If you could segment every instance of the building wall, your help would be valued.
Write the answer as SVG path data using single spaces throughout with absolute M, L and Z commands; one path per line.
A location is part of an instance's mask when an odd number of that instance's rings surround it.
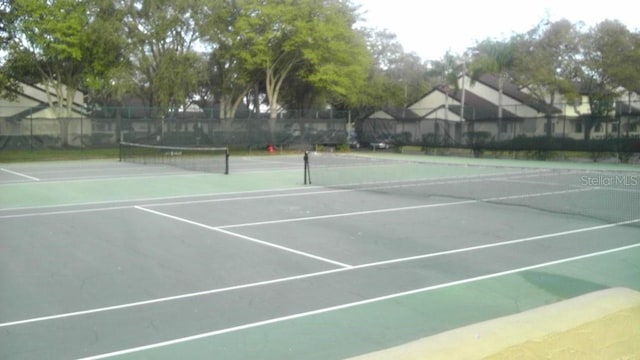
M 21 102 L 11 102 L 5 99 L 0 99 L 0 118 L 5 117 L 10 117 L 24 112 L 30 109 L 36 108 L 40 103 L 36 101 L 26 98 L 20 98 Z M 32 115 L 27 111 L 26 115 Z
M 449 121 L 458 121 L 458 122 L 462 120 L 460 116 L 452 111 L 448 110 L 443 106 L 441 106 L 441 107 L 425 116 L 425 118 L 430 119 L 443 119 Z M 460 105 L 456 101 L 453 105 L 450 101 L 449 106 Z
M 444 111 L 437 114 L 433 114 L 434 109 L 440 108 L 448 102 L 449 107 L 461 104 L 452 97 L 448 97 L 443 92 L 435 90 L 408 108 L 421 117 L 427 116 L 431 118 L 445 118 Z M 462 120 L 457 114 L 449 113 L 447 115 L 449 120 Z
M 376 111 L 376 112 L 369 116 L 368 118 L 375 119 L 395 119 L 391 115 L 384 111 Z
M 465 83 L 466 91 L 469 91 L 478 96 L 496 105 L 496 106 L 500 104 L 498 90 L 484 84 L 478 81 L 472 83 L 470 78 L 466 76 Z M 522 104 L 521 102 L 503 93 L 502 102 L 503 110 L 507 110 L 521 117 L 534 117 L 542 115 L 538 111 L 527 105 Z M 459 86 L 462 86 L 462 77 L 460 80 Z M 498 116 L 497 112 L 494 116 Z
M 48 87 L 48 88 L 41 84 L 36 87 L 25 84 L 21 84 L 22 93 L 27 96 L 35 99 L 40 102 L 45 103 L 49 103 L 49 96 L 50 97 L 55 100 L 56 99 L 55 90 L 53 87 Z M 84 94 L 79 91 L 75 91 L 73 102 L 79 106 L 84 106 Z M 63 86 L 63 95 L 66 95 L 67 88 Z M 47 90 L 50 93 L 48 98 L 47 96 Z
M 0 99 L 0 136 L 37 136 L 62 141 L 65 137 L 68 144 L 74 146 L 80 146 L 83 140 L 91 136 L 92 132 L 91 120 L 87 118 L 81 113 L 73 110 L 68 114 L 63 109 L 63 117 L 59 118 L 56 110 L 48 106 L 50 97 L 54 101 L 56 97 L 51 88 L 49 96 L 43 89 L 21 83 L 21 92 L 15 101 L 10 101 L 6 99 Z M 80 91 L 75 93 L 75 108 L 83 107 L 83 95 Z M 62 131 L 67 131 L 64 137 Z
M 577 100 L 572 103 L 563 103 L 560 107 L 562 111 L 562 115 L 569 117 L 574 117 L 590 113 L 590 109 L 589 105 L 588 96 L 583 95 Z

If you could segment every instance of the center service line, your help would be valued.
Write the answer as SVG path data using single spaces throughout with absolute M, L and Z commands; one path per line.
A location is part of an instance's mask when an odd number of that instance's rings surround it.
M 33 177 L 28 175 L 13 171 L 4 168 L 0 168 L 0 172 L 1 171 L 14 175 L 36 181 L 40 181 L 40 179 L 35 177 Z
M 640 223 L 640 218 L 617 223 L 577 229 L 555 233 L 551 233 L 501 242 L 479 245 L 471 247 L 446 250 L 440 252 L 424 254 L 357 265 L 346 268 L 340 268 L 269 280 L 203 291 L 141 301 L 100 308 L 83 310 L 76 312 L 45 316 L 3 323 L 0 323 L 0 328 L 60 319 L 118 310 L 147 305 L 221 293 L 261 286 L 266 286 L 285 282 L 294 281 L 317 277 L 349 271 L 364 269 L 419 260 L 441 256 L 450 255 L 510 245 L 587 232 L 604 230 L 615 227 Z
M 139 206 L 135 206 L 136 209 L 175 220 L 210 230 L 216 231 L 225 234 L 263 245 L 299 255 L 317 260 L 339 266 L 343 268 L 350 268 L 353 266 L 322 257 L 283 246 L 246 236 L 226 230 L 196 222 L 186 219 L 153 210 Z
M 420 210 L 433 208 L 466 205 L 481 203 L 487 203 L 512 200 L 567 194 L 576 192 L 591 191 L 596 188 L 583 188 L 579 189 L 566 190 L 538 193 L 514 195 L 481 199 L 475 199 L 429 204 L 370 210 L 365 210 L 352 212 L 312 216 L 286 219 L 263 221 L 259 222 L 224 225 L 217 228 L 219 232 L 226 229 L 242 227 L 257 226 L 298 222 L 320 220 L 347 217 L 380 214 L 394 212 L 401 212 L 415 210 Z

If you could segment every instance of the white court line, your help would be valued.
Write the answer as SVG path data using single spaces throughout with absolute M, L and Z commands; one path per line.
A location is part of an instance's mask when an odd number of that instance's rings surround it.
M 410 181 L 405 184 L 399 183 L 394 183 L 394 185 L 384 184 L 373 184 L 369 187 L 356 189 L 340 189 L 318 190 L 280 194 L 274 194 L 251 196 L 239 196 L 239 197 L 181 201 L 171 202 L 141 204 L 146 207 L 187 205 L 207 203 L 237 201 L 302 196 L 349 192 L 355 192 L 368 189 L 374 189 L 394 187 L 407 187 L 424 185 L 424 183 L 414 181 Z M 0 209 L 0 213 L 8 211 L 31 210 L 54 208 L 77 207 L 83 206 L 117 204 L 122 203 L 134 203 L 156 201 L 175 199 L 183 199 L 212 196 L 218 197 L 241 194 L 278 192 L 287 191 L 297 191 L 304 187 L 299 188 L 291 188 L 267 190 L 260 190 L 245 192 L 235 192 L 215 194 L 185 195 L 170 197 L 149 198 L 143 199 L 119 200 L 44 206 L 10 208 Z M 24 214 L 0 215 L 0 219 L 5 218 L 15 218 L 35 216 L 41 216 L 70 214 L 99 211 L 116 210 L 132 207 L 133 206 L 116 206 L 102 208 L 54 211 Z M 438 178 L 432 179 L 426 182 L 427 184 L 438 185 L 447 184 L 468 183 L 487 180 L 487 177 L 480 178 L 474 177 L 456 178 L 449 180 L 444 180 L 450 178 Z M 311 187 L 314 189 L 324 189 L 321 187 Z M 567 190 L 567 192 L 572 192 L 576 190 Z M 530 194 L 524 196 L 536 196 Z M 544 196 L 544 193 L 539 196 Z
M 95 212 L 110 211 L 131 209 L 134 207 L 130 205 L 128 206 L 119 206 L 107 207 L 88 209 L 66 210 L 33 213 L 23 214 L 4 215 L 0 215 L 0 219 L 8 219 L 28 217 L 43 216 L 63 215 L 74 214 Z
M 336 261 L 301 251 L 264 241 L 225 230 L 220 228 L 207 225 L 186 219 L 153 210 L 139 206 L 135 206 L 136 209 L 156 215 L 161 216 L 192 225 L 210 230 L 219 232 L 245 240 L 281 250 L 317 260 L 339 266 L 345 268 L 349 268 L 353 266 Z
M 419 260 L 435 257 L 480 250 L 557 237 L 593 231 L 597 231 L 615 227 L 627 225 L 635 223 L 640 223 L 640 219 L 636 219 L 623 222 L 571 230 L 562 232 L 546 234 L 530 237 L 495 243 L 431 253 L 364 264 L 356 265 L 346 268 L 341 268 L 306 274 L 293 276 L 246 284 L 179 295 L 106 307 L 75 312 L 40 317 L 4 323 L 0 323 L 0 328 L 72 317 L 118 310 L 134 307 L 155 304 L 220 293 L 299 280 L 327 275 L 344 272 Z M 640 244 L 632 245 L 632 247 L 640 246 Z
M 191 200 L 149 204 L 140 204 L 145 207 L 187 205 L 203 203 L 246 200 L 263 199 L 282 197 L 302 196 L 320 194 L 336 193 L 389 188 L 418 186 L 426 184 L 435 185 L 469 183 L 490 180 L 499 180 L 501 173 L 496 174 L 474 175 L 458 177 L 442 177 L 430 179 L 409 180 L 405 182 L 375 183 L 363 188 L 351 189 L 340 189 L 320 190 L 271 195 L 245 196 L 219 199 Z M 302 187 L 234 192 L 170 196 L 150 198 L 99 201 L 80 203 L 7 208 L 0 209 L 0 213 L 8 211 L 30 210 L 86 206 L 144 202 L 217 196 L 217 197 L 242 194 L 296 191 L 307 187 Z M 0 218 L 10 218 L 47 215 L 68 214 L 87 212 L 111 210 L 119 210 L 127 206 L 117 206 L 93 209 L 85 209 L 62 211 L 54 211 L 38 213 L 8 215 L 4 216 L 0 215 Z M 511 174 L 511 177 L 526 176 L 530 173 Z M 323 187 L 309 186 L 313 189 L 323 189 Z
M 167 196 L 152 198 L 126 199 L 65 204 L 8 208 L 0 209 L 0 212 L 46 209 L 90 206 L 116 204 L 129 203 L 140 203 L 147 202 L 141 206 L 186 205 L 207 202 L 216 202 L 259 199 L 275 197 L 286 197 L 299 195 L 323 194 L 344 191 L 354 191 L 352 190 L 341 190 L 309 191 L 293 193 L 245 196 L 226 198 L 218 198 L 220 197 L 244 194 L 297 191 L 304 188 L 301 187 L 297 188 L 269 189 L 264 190 L 246 191 L 218 193 L 186 195 Z M 48 215 L 88 212 L 127 208 L 132 208 L 133 204 L 127 206 L 123 206 L 83 209 L 54 211 L 38 213 L 20 214 L 1 216 L 0 218 L 22 217 Z M 200 198 L 203 197 L 219 197 L 215 199 L 197 200 L 193 200 L 177 202 L 151 204 L 150 201 L 165 201 L 177 199 Z
M 289 197 L 351 192 L 356 192 L 370 190 L 410 187 L 429 185 L 442 185 L 471 183 L 492 180 L 501 180 L 498 176 L 503 174 L 490 174 L 486 175 L 477 175 L 457 177 L 444 177 L 440 178 L 397 181 L 386 183 L 372 183 L 365 187 L 351 188 L 343 188 L 305 192 L 245 197 L 240 197 L 221 199 L 209 199 L 189 201 L 170 202 L 149 204 L 142 204 L 141 206 L 148 207 L 189 205 L 207 203 L 231 201 L 263 199 Z M 535 193 L 511 196 L 504 198 L 480 199 L 473 200 L 478 202 L 504 199 L 553 195 L 579 191 L 594 190 L 594 188 L 581 188 L 578 190 L 571 190 L 557 191 L 546 193 Z M 526 174 L 511 176 L 514 178 L 521 176 L 529 176 Z M 322 189 L 323 187 L 313 187 L 311 188 Z
M 194 177 L 207 176 L 200 173 L 184 173 L 184 171 L 180 171 L 179 173 L 160 173 L 151 175 L 147 174 L 135 174 L 118 176 L 90 177 L 79 177 L 51 179 L 50 180 L 44 179 L 38 179 L 39 183 L 43 185 L 74 183 L 89 183 L 93 182 L 116 181 L 140 180 L 149 179 L 156 179 L 160 176 L 173 177 Z M 9 183 L 0 184 L 0 187 L 9 187 L 23 185 L 25 184 L 13 182 Z
M 562 186 L 577 187 L 582 188 L 587 187 L 588 185 L 577 184 L 573 185 L 564 184 L 560 183 L 542 182 L 530 181 L 514 180 L 518 178 L 508 178 L 506 179 L 496 179 L 496 181 L 501 182 L 513 183 L 522 184 L 543 185 L 552 186 Z M 640 193 L 640 188 L 634 190 L 633 186 L 621 187 L 615 187 L 611 186 L 607 187 L 601 186 L 589 186 L 591 188 L 595 190 L 601 190 L 623 192 L 636 193 Z
M 533 197 L 556 195 L 577 192 L 587 191 L 591 190 L 589 187 L 582 189 L 568 190 L 531 194 L 497 197 L 479 200 L 468 200 L 453 202 L 422 205 L 394 208 L 388 209 L 370 210 L 338 214 L 333 214 L 299 218 L 250 223 L 214 227 L 183 218 L 164 213 L 140 206 L 134 208 L 147 212 L 210 230 L 219 232 L 263 245 L 275 248 L 336 265 L 343 267 L 353 267 L 347 264 L 279 245 L 254 238 L 231 232 L 225 229 L 251 226 L 271 224 L 280 224 L 294 222 L 336 218 L 342 217 L 366 215 L 422 209 L 470 204 L 484 202 L 501 201 Z
M 580 188 L 582 189 L 567 190 L 539 193 L 525 194 L 499 197 L 458 201 L 442 203 L 429 204 L 373 210 L 368 210 L 353 212 L 334 214 L 305 217 L 277 220 L 266 221 L 250 223 L 245 223 L 219 226 L 218 229 L 226 229 L 242 227 L 276 224 L 337 218 L 354 216 L 378 214 L 383 213 L 396 212 L 453 206 L 490 202 L 511 200 L 547 196 L 558 195 L 595 190 L 592 188 Z
M 40 181 L 40 179 L 35 177 L 31 176 L 21 173 L 13 171 L 8 169 L 2 168 L 0 168 L 0 172 L 1 171 L 14 175 L 21 177 L 27 178 L 27 179 L 36 181 Z
M 310 311 L 266 320 L 213 331 L 176 339 L 97 355 L 87 357 L 80 360 L 94 360 L 129 354 L 178 344 L 220 335 L 277 323 L 308 317 L 364 305 L 427 292 L 431 291 L 499 277 L 540 268 L 589 258 L 632 249 L 640 246 L 640 244 L 636 244 L 583 255 L 524 267 L 509 270 L 466 279 L 426 287 L 355 302 Z
M 0 209 L 0 212 L 4 211 L 27 210 L 66 207 L 98 205 L 118 203 L 144 202 L 177 199 L 185 199 L 198 197 L 217 196 L 288 191 L 296 191 L 304 188 L 319 189 L 323 189 L 326 187 L 310 185 L 304 186 L 298 187 L 274 189 L 217 193 L 169 196 L 152 198 L 132 199 L 101 201 L 67 204 L 22 207 L 6 208 Z M 395 181 L 388 183 L 373 183 L 366 187 L 361 187 L 357 189 L 338 189 L 334 188 L 329 190 L 309 191 L 298 194 L 305 195 L 316 193 L 322 194 L 340 192 L 351 192 L 359 190 L 375 189 L 392 187 L 411 186 L 417 186 L 427 184 L 432 184 L 437 185 L 448 184 L 469 183 L 487 180 L 499 179 L 505 173 L 491 173 L 493 174 L 474 175 L 449 177 L 439 177 L 428 179 L 424 179 L 408 180 L 404 182 Z M 255 199 L 274 197 L 274 195 L 266 195 L 263 197 L 240 197 L 228 199 L 213 199 L 190 201 L 171 202 L 154 204 L 142 204 L 142 206 L 162 206 L 185 205 L 200 203 L 225 201 Z M 128 176 L 124 177 L 110 177 L 105 179 L 121 180 L 155 178 L 156 176 Z M 46 181 L 40 180 L 40 184 L 63 183 L 73 182 L 73 180 L 66 180 Z M 288 194 L 276 195 L 284 197 L 297 195 L 295 193 Z M 183 174 L 177 176 L 201 176 L 197 174 Z M 12 183 L 7 185 L 24 185 L 24 183 Z M 510 173 L 511 176 L 518 176 L 519 173 Z M 519 174 L 525 176 L 530 173 L 526 172 Z M 79 180 L 76 182 L 85 182 L 85 180 Z M 350 186 L 350 184 L 340 185 L 343 186 Z M 53 213 L 47 213 L 48 216 Z

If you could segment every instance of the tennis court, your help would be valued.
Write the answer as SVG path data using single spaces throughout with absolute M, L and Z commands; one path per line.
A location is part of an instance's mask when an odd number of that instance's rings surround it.
M 231 156 L 228 174 L 195 172 L 164 165 L 101 161 L 0 164 L 0 224 L 2 231 L 0 258 L 0 359 L 97 358 L 343 359 L 391 347 L 474 323 L 518 313 L 614 286 L 640 290 L 640 174 L 636 165 L 580 164 L 446 158 L 392 154 L 318 154 L 311 154 L 307 169 L 301 155 Z

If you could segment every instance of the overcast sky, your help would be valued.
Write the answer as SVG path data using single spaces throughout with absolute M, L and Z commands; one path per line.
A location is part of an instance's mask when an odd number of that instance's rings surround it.
M 366 21 L 365 26 L 386 29 L 396 34 L 405 51 L 417 53 L 424 60 L 438 60 L 449 50 L 455 54 L 462 54 L 466 49 L 487 38 L 502 40 L 508 38 L 515 33 L 523 33 L 534 27 L 543 19 L 554 21 L 565 18 L 575 23 L 579 21 L 584 22 L 587 28 L 607 19 L 618 20 L 625 24 L 631 31 L 640 31 L 640 3 L 628 0 L 608 0 L 597 2 L 566 0 L 527 0 L 523 1 L 511 0 L 443 0 L 437 1 L 415 0 L 353 0 L 354 3 L 362 5 L 361 10 Z

